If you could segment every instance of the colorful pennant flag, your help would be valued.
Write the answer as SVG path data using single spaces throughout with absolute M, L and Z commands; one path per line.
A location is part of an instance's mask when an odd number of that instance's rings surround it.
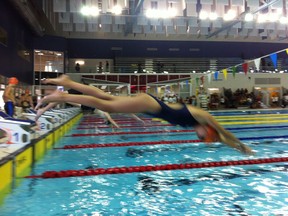
M 242 66 L 243 70 L 245 74 L 246 75 L 247 75 L 248 69 L 248 63 L 243 63 Z
M 208 83 L 212 82 L 211 81 L 211 75 L 213 74 L 210 73 L 208 74 L 207 75 Z
M 215 81 L 216 80 L 218 80 L 218 77 L 219 71 L 215 71 L 214 74 Z
M 275 70 L 277 67 L 277 53 L 274 53 L 270 55 L 270 57 L 274 66 Z
M 224 69 L 222 70 L 225 80 L 227 80 L 227 69 Z
M 232 69 L 232 73 L 234 78 L 235 78 L 236 72 L 236 68 L 237 70 L 236 66 L 233 66 Z
M 254 63 L 257 70 L 259 71 L 260 69 L 261 58 L 258 58 L 254 60 Z

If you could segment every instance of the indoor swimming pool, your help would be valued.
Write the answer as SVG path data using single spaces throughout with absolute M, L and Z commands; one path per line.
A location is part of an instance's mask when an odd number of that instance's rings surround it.
M 41 161 L 37 162 L 29 178 L 18 179 L 22 182 L 5 198 L 4 202 L 0 207 L 0 216 L 32 216 L 45 215 L 49 216 L 72 215 L 102 216 L 119 215 L 190 215 L 288 215 L 288 173 L 288 163 L 280 160 L 288 157 L 288 114 L 287 110 L 212 112 L 216 119 L 226 128 L 256 152 L 256 156 L 246 156 L 231 148 L 219 143 L 208 145 L 199 141 L 193 130 L 170 125 L 157 119 L 152 120 L 149 116 L 139 115 L 145 121 L 144 125 L 127 115 L 112 114 L 121 128 L 116 130 L 107 126 L 102 119 L 95 115 L 84 116 L 79 123 L 50 150 Z

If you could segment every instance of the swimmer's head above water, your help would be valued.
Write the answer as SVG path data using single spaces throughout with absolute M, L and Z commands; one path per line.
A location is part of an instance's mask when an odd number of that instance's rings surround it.
M 200 140 L 206 143 L 217 142 L 221 141 L 220 140 L 219 133 L 212 127 L 208 125 L 199 125 L 195 126 L 195 131 L 197 135 Z

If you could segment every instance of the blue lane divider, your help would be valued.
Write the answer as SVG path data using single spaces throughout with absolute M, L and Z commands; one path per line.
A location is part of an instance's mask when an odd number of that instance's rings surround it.
M 240 140 L 254 140 L 269 139 L 275 139 L 288 138 L 288 135 L 283 135 L 285 136 L 268 136 L 256 137 L 252 137 L 238 138 Z
M 280 128 L 288 128 L 288 125 L 282 125 L 278 126 L 264 126 L 248 127 L 236 127 L 238 128 L 233 127 L 229 128 L 225 128 L 225 129 L 230 130 L 238 130 L 253 129 L 265 129 Z

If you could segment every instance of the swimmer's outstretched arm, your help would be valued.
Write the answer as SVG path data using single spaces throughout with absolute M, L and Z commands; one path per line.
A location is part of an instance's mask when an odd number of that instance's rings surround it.
M 114 121 L 109 113 L 105 112 L 103 112 L 103 113 L 107 119 L 109 121 L 110 121 L 113 126 L 117 128 L 120 128 L 118 124 Z
M 37 110 L 36 117 L 35 116 L 35 121 L 37 121 L 43 113 L 44 113 L 48 110 L 56 106 L 58 103 L 54 102 L 50 103 L 46 106 L 42 108 L 39 109 L 39 108 L 41 104 L 37 104 L 37 107 L 36 105 L 35 110 Z
M 145 122 L 143 120 L 136 115 L 132 113 L 133 114 L 130 114 L 132 117 L 138 121 L 140 121 L 144 126 Z
M 189 109 L 191 113 L 200 124 L 205 125 L 209 125 L 215 129 L 218 133 L 220 138 L 220 142 L 221 142 L 231 147 L 236 149 L 245 154 L 249 155 L 253 155 L 255 154 L 252 150 L 251 148 L 244 144 L 230 132 L 228 131 L 224 128 L 217 122 L 213 116 L 212 116 L 207 112 L 203 110 L 199 109 L 195 107 L 190 107 Z

